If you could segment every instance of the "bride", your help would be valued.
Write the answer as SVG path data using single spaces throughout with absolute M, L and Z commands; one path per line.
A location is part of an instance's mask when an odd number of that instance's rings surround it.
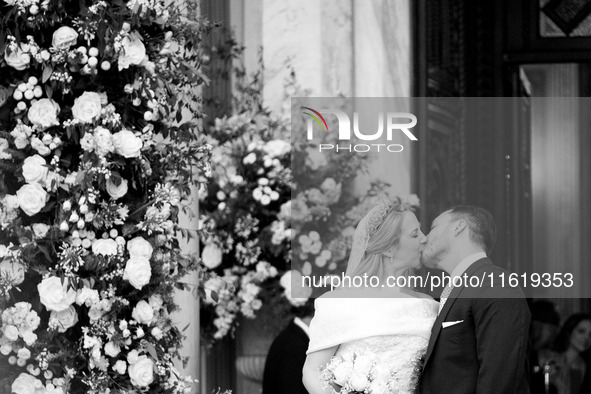
M 315 301 L 316 313 L 310 325 L 310 342 L 303 371 L 304 385 L 310 394 L 332 393 L 338 392 L 345 381 L 355 374 L 353 369 L 346 370 L 345 376 L 327 383 L 325 371 L 332 360 L 351 360 L 368 354 L 372 355 L 372 372 L 357 380 L 357 388 L 348 386 L 348 390 L 380 394 L 397 393 L 402 394 L 413 393 L 417 390 L 422 358 L 426 351 L 432 326 L 437 314 L 439 304 L 431 298 L 410 289 L 386 286 L 386 278 L 404 276 L 410 268 L 420 267 L 419 254 L 426 237 L 421 231 L 416 216 L 398 200 L 391 201 L 383 199 L 361 220 L 355 231 L 353 245 L 346 272 L 350 278 L 357 276 L 377 276 L 381 284 L 376 288 L 340 288 L 325 294 Z

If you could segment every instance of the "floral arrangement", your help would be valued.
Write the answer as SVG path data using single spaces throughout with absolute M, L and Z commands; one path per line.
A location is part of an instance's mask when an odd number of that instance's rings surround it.
M 312 288 L 292 287 L 292 283 L 300 283 L 302 275 L 309 275 L 313 268 L 329 274 L 345 266 L 355 225 L 371 207 L 381 186 L 377 184 L 364 196 L 354 196 L 351 190 L 354 179 L 365 166 L 365 159 L 347 160 L 337 155 L 320 155 L 291 133 L 290 123 L 265 109 L 262 103 L 262 81 L 256 76 L 251 80 L 239 78 L 235 109 L 232 115 L 216 120 L 208 131 L 212 148 L 212 182 L 202 186 L 200 197 L 202 257 L 200 261 L 211 277 L 205 284 L 205 299 L 200 314 L 203 336 L 210 344 L 233 333 L 241 316 L 254 319 L 265 304 L 269 306 L 275 322 L 283 321 L 296 308 L 304 307 L 310 300 Z M 309 261 L 301 267 L 292 265 L 292 244 L 301 245 L 302 257 Z M 286 95 L 293 96 L 299 93 L 294 77 L 286 86 Z
M 370 351 L 366 351 L 360 354 L 354 353 L 346 357 L 340 356 L 332 357 L 330 361 L 321 371 L 321 378 L 324 382 L 327 388 L 331 388 L 333 393 L 360 394 L 364 393 L 375 394 L 393 394 L 398 392 L 395 386 L 395 381 L 389 368 L 385 365 L 379 363 L 375 354 Z
M 206 294 L 200 317 L 204 336 L 210 343 L 224 337 L 236 327 L 238 316 L 254 318 L 263 305 L 263 284 L 268 284 L 278 290 L 277 276 L 288 268 L 290 232 L 284 225 L 286 205 L 290 198 L 290 144 L 276 136 L 285 135 L 286 129 L 283 123 L 273 118 L 271 114 L 256 106 L 236 115 L 217 120 L 210 131 L 212 150 L 212 182 L 202 186 L 200 193 L 200 208 L 202 227 L 200 234 L 202 245 L 201 263 L 211 275 L 204 285 Z M 226 138 L 232 134 L 236 138 Z
M 0 370 L 0 392 L 27 393 L 126 393 L 130 392 L 191 393 L 193 381 L 180 375 L 173 363 L 183 337 L 169 315 L 175 308 L 173 290 L 187 287 L 179 280 L 197 267 L 195 255 L 182 253 L 177 234 L 188 237 L 192 234 L 178 225 L 179 211 L 190 213 L 190 190 L 209 170 L 210 147 L 197 137 L 197 120 L 202 117 L 197 87 L 207 79 L 201 74 L 201 37 L 208 25 L 198 19 L 194 3 L 183 2 L 184 10 L 162 0 L 97 1 L 3 0 L 0 4 L 0 250 Z

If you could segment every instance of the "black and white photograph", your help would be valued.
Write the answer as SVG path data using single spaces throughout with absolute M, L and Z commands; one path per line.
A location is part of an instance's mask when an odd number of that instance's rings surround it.
M 0 394 L 591 394 L 591 154 L 591 0 L 0 0 Z

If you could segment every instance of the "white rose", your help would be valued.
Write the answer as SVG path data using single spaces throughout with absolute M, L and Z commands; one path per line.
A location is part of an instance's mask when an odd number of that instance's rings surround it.
M 152 257 L 153 249 L 152 245 L 148 241 L 141 237 L 137 237 L 127 242 L 127 248 L 131 257 L 139 257 L 144 258 L 149 260 Z
M 390 368 L 386 365 L 383 365 L 379 363 L 377 363 L 374 367 L 373 373 L 374 379 L 375 380 L 383 382 L 387 382 L 391 378 L 392 372 Z
M 75 119 L 81 122 L 86 123 L 91 123 L 100 115 L 102 106 L 101 105 L 101 98 L 99 94 L 95 92 L 89 92 L 85 91 L 82 95 L 75 99 L 74 104 L 72 108 L 72 114 Z
M 61 279 L 57 277 L 50 277 L 43 280 L 37 287 L 41 303 L 45 306 L 47 310 L 60 312 L 69 308 L 71 304 L 75 302 L 76 298 L 76 290 L 69 288 L 67 278 L 62 285 Z
M 16 193 L 16 194 L 20 208 L 29 216 L 32 216 L 38 213 L 45 205 L 49 197 L 47 193 L 40 185 L 36 184 L 28 184 L 21 187 Z
M 292 146 L 288 142 L 281 140 L 273 140 L 266 143 L 263 147 L 263 151 L 268 154 L 272 158 L 282 156 L 290 152 Z
M 60 312 L 52 311 L 50 315 L 50 320 L 55 319 L 58 323 L 57 327 L 58 332 L 62 333 L 66 332 L 69 328 L 74 326 L 78 321 L 78 316 L 74 306 L 70 305 L 68 308 Z
M 88 316 L 91 321 L 96 321 L 100 320 L 103 316 L 104 315 L 104 311 L 100 308 L 95 306 L 92 306 L 89 310 L 88 312 Z
M 48 172 L 47 161 L 39 155 L 35 154 L 35 155 L 27 157 L 24 161 L 22 168 L 22 173 L 24 178 L 27 183 L 36 183 L 44 186 Z
M 43 130 L 52 126 L 56 126 L 60 124 L 57 116 L 60 111 L 60 107 L 54 100 L 47 98 L 43 98 L 33 103 L 27 113 L 28 118 L 32 124 L 38 126 Z
M 220 265 L 222 261 L 222 256 L 223 254 L 221 250 L 216 244 L 212 243 L 208 244 L 203 248 L 201 256 L 204 265 L 210 269 L 214 269 Z
M 80 144 L 83 150 L 90 152 L 94 150 L 96 145 L 93 134 L 89 132 L 86 132 L 80 141 Z
M 159 311 L 162 307 L 164 302 L 162 298 L 159 294 L 156 294 L 149 297 L 148 302 L 153 309 L 155 311 Z
M 78 37 L 78 33 L 73 29 L 67 26 L 62 26 L 53 33 L 52 42 L 52 46 L 57 49 L 66 50 L 72 46 L 76 44 Z
M 31 147 L 36 150 L 39 154 L 43 156 L 47 156 L 51 153 L 51 149 L 46 146 L 39 138 L 35 137 L 34 136 L 31 140 Z
M 51 227 L 47 225 L 42 223 L 36 223 L 32 225 L 32 228 L 36 238 L 41 239 L 39 238 L 44 238 L 47 234 L 50 228 Z
M 285 272 L 280 279 L 280 285 L 285 289 L 291 289 L 291 285 L 292 281 L 291 282 L 292 273 L 296 271 L 291 270 L 286 272 Z
M 130 378 L 132 384 L 137 387 L 146 387 L 150 385 L 153 381 L 153 373 L 154 365 L 153 361 L 146 356 L 142 354 L 139 358 L 137 362 L 129 366 L 128 370 L 128 374 Z
M 330 191 L 336 188 L 338 186 L 337 185 L 336 181 L 332 178 L 326 178 L 322 183 L 320 187 L 320 189 L 324 192 Z
M 374 380 L 370 385 L 368 390 L 370 394 L 390 394 L 390 391 L 384 382 L 378 381 L 379 380 Z
M 30 350 L 24 347 L 20 349 L 19 349 L 17 353 L 17 357 L 21 359 L 28 360 L 29 358 L 30 360 L 31 354 Z
M 11 344 L 7 343 L 0 345 L 0 354 L 7 356 L 11 353 L 13 349 Z
M 113 135 L 114 144 L 116 153 L 117 153 L 124 157 L 128 158 L 139 157 L 143 144 L 141 138 L 135 136 L 135 135 L 131 130 L 124 129 Z
M 123 279 L 128 281 L 132 286 L 139 290 L 144 286 L 149 283 L 151 276 L 151 268 L 149 260 L 143 257 L 131 257 L 127 262 L 124 270 Z
M 351 377 L 350 381 L 349 382 L 354 391 L 358 391 L 361 392 L 365 391 L 368 387 L 370 382 L 369 381 L 367 375 L 360 373 L 354 373 Z
M 11 389 L 13 394 L 35 394 L 38 387 L 42 387 L 43 385 L 41 381 L 30 375 L 26 373 L 22 373 L 12 382 Z
M 128 189 L 128 181 L 124 179 L 121 179 L 121 182 L 118 187 L 110 178 L 109 178 L 106 183 L 106 190 L 111 197 L 115 200 L 116 200 L 122 197 L 127 193 Z
M 10 249 L 6 245 L 0 244 L 0 259 L 3 259 L 10 254 Z M 17 206 L 18 208 L 18 203 Z
M 114 151 L 113 137 L 110 131 L 103 127 L 99 126 L 94 129 L 94 146 L 95 150 L 98 155 L 103 157 L 110 153 Z
M 98 291 L 93 289 L 88 288 L 84 287 L 86 288 L 79 289 L 77 293 L 76 301 L 75 301 L 77 305 L 82 305 L 84 304 L 89 307 L 93 305 L 98 303 L 100 300 Z
M 371 357 L 364 355 L 360 355 L 355 358 L 354 365 L 354 369 L 356 373 L 360 373 L 363 374 L 368 375 L 373 365 L 373 361 L 374 361 Z
M 163 334 L 162 330 L 158 327 L 153 327 L 151 331 L 151 335 L 157 340 L 158 340 L 162 339 L 163 335 Z
M 205 298 L 204 302 L 210 305 L 214 305 L 218 302 L 213 299 L 212 293 L 219 294 L 220 290 L 224 288 L 225 284 L 224 280 L 217 276 L 212 276 L 205 282 L 204 286 L 205 294 Z
M 127 366 L 127 365 L 124 360 L 119 360 L 112 366 L 113 370 L 114 370 L 121 375 L 122 375 L 126 372 Z
M 281 219 L 289 221 L 291 218 L 291 200 L 281 205 L 280 210 L 278 217 Z
M 308 148 L 307 151 L 306 165 L 312 170 L 314 171 L 318 169 L 327 165 L 327 160 L 325 155 L 317 151 L 312 148 Z
M 35 343 L 37 339 L 37 335 L 31 331 L 26 331 L 21 335 L 23 339 L 27 346 L 31 346 Z
M 21 263 L 5 259 L 0 264 L 0 276 L 8 280 L 12 286 L 17 286 L 21 284 L 24 280 L 25 276 L 25 268 Z
M 19 333 L 18 328 L 13 325 L 7 325 L 3 327 L 3 332 L 5 337 L 9 340 L 13 342 L 17 340 L 19 335 Z
M 353 371 L 353 366 L 352 362 L 348 361 L 344 361 L 336 367 L 333 372 L 334 378 L 334 383 L 340 386 L 344 386 L 346 382 L 347 382 Z
M 121 350 L 119 346 L 115 343 L 113 341 L 109 341 L 104 347 L 105 353 L 106 354 L 111 357 L 117 357 Z
M 131 366 L 131 364 L 135 364 L 139 359 L 140 356 L 138 351 L 134 349 L 134 350 L 129 351 L 127 355 L 127 361 Z
M 154 318 L 154 312 L 152 308 L 146 301 L 142 300 L 137 303 L 132 312 L 132 318 L 136 320 L 137 322 L 148 325 L 151 323 Z
M 131 65 L 139 65 L 143 63 L 146 58 L 146 50 L 144 44 L 142 43 L 140 34 L 135 31 L 122 39 L 121 44 L 122 49 L 119 55 L 118 62 L 119 70 L 126 69 Z
M 92 253 L 105 256 L 110 256 L 117 255 L 118 251 L 118 246 L 115 240 L 110 238 L 104 239 L 101 238 L 94 241 L 92 245 Z
M 5 50 L 4 58 L 8 66 L 12 67 L 17 70 L 21 71 L 25 69 L 30 66 L 31 57 L 29 54 L 22 50 L 22 44 L 17 47 L 17 50 L 9 52 L 8 46 Z

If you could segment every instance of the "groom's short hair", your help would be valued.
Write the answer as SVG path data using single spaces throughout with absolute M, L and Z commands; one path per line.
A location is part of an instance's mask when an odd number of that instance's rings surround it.
M 496 223 L 491 213 L 487 210 L 483 208 L 474 206 L 457 206 L 449 210 L 452 220 L 465 220 L 470 231 L 470 240 L 475 243 L 483 247 L 484 251 L 488 254 L 491 253 L 496 241 Z

